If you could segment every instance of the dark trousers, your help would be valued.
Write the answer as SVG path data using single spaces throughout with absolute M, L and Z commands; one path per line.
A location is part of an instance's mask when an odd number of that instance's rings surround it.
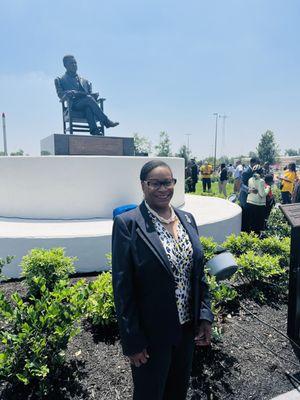
M 252 231 L 256 233 L 258 235 L 263 231 L 265 227 L 265 223 L 266 207 L 264 206 L 255 205 L 250 203 L 247 203 L 245 208 L 246 216 L 246 222 L 245 231 L 249 233 Z
M 209 192 L 211 189 L 211 178 L 202 178 L 203 193 L 204 192 L 206 192 L 206 188 L 207 188 Z
M 132 366 L 132 373 L 134 388 L 133 400 L 185 400 L 187 393 L 191 371 L 194 347 L 194 332 L 190 325 L 186 324 L 182 326 L 182 338 L 177 346 L 168 345 L 162 346 L 155 346 L 148 349 L 149 358 L 147 363 L 139 367 Z
M 291 204 L 291 193 L 287 191 L 285 192 L 281 192 L 282 202 L 282 204 Z
M 191 188 L 191 192 L 195 192 L 196 190 L 196 188 L 197 180 L 192 180 Z
M 97 126 L 96 121 L 99 121 L 102 125 L 106 126 L 109 121 L 108 117 L 105 115 L 94 98 L 92 96 L 88 95 L 87 96 L 79 98 L 74 100 L 73 104 L 73 108 L 74 110 L 83 111 L 88 122 L 90 129 L 91 133 L 97 130 Z

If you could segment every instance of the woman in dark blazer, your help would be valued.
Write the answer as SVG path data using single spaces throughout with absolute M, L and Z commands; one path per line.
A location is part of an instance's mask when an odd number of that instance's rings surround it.
M 210 309 L 208 291 L 204 275 L 203 254 L 195 221 L 191 214 L 172 207 L 170 203 L 172 198 L 176 181 L 169 166 L 162 161 L 156 160 L 145 163 L 139 175 L 145 199 L 138 208 L 117 216 L 114 221 L 112 243 L 112 269 L 115 304 L 124 354 L 130 358 L 134 387 L 133 400 L 184 400 L 186 397 L 191 369 L 194 345 L 206 346 L 210 344 L 212 316 Z

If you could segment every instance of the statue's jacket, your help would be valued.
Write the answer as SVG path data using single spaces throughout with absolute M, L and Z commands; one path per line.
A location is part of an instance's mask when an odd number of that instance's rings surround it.
M 64 75 L 55 79 L 55 85 L 58 97 L 62 100 L 65 100 L 66 98 L 67 91 L 72 90 L 80 91 L 85 93 L 88 94 L 92 94 L 92 83 L 87 80 L 86 79 L 79 76 L 78 75 L 74 76 L 71 75 L 66 72 Z

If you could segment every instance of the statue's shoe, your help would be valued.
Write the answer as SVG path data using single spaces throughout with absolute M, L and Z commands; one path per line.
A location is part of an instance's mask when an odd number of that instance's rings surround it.
M 107 125 L 106 123 L 106 128 L 108 128 L 115 127 L 119 125 L 119 122 L 116 122 L 108 121 Z

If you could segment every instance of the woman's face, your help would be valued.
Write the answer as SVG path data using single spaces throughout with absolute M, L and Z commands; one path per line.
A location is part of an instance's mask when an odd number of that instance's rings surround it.
M 173 177 L 172 173 L 168 167 L 163 166 L 159 166 L 150 171 L 147 176 L 146 181 L 142 182 L 142 188 L 146 202 L 148 203 L 151 208 L 156 209 L 163 209 L 168 207 L 171 200 L 173 196 L 174 190 Z

